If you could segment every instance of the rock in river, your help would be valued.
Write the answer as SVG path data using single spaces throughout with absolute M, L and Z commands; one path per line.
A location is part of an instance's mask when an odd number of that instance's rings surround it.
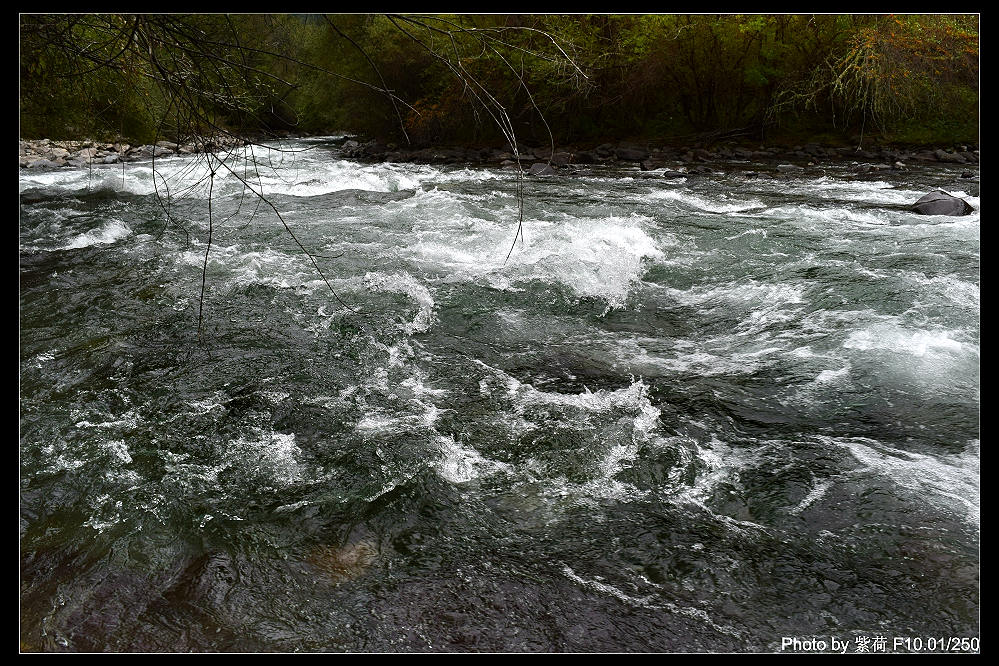
M 911 208 L 914 212 L 925 215 L 941 215 L 958 216 L 970 214 L 974 211 L 973 207 L 965 201 L 941 190 L 937 190 L 924 195 L 913 204 Z
M 555 175 L 558 173 L 552 165 L 540 162 L 537 162 L 530 167 L 528 174 L 533 176 L 540 175 Z

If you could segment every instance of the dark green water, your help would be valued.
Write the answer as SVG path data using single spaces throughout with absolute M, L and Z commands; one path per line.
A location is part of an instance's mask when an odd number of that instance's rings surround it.
M 203 344 L 196 332 L 208 223 L 205 165 L 188 158 L 158 161 L 155 186 L 170 191 L 172 224 L 156 196 L 149 163 L 90 170 L 20 173 L 20 561 L 22 651 L 780 651 L 783 637 L 979 637 L 980 234 L 977 191 L 968 218 L 920 217 L 903 210 L 922 194 L 959 174 L 936 166 L 880 180 L 852 176 L 856 167 L 811 170 L 774 180 L 728 175 L 645 181 L 637 170 L 590 173 L 528 182 L 524 237 L 504 266 L 516 224 L 515 178 L 511 172 L 340 161 L 321 141 L 253 175 L 304 245 L 315 252 L 337 294 L 360 313 L 344 310 L 268 207 L 246 194 L 235 178 L 217 178 L 214 185 Z

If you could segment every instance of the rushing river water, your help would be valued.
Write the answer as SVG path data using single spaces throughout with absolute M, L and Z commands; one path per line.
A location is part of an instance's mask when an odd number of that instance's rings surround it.
M 772 179 L 746 176 L 747 163 L 707 177 L 646 179 L 639 170 L 593 170 L 526 181 L 523 237 L 505 264 L 519 217 L 515 173 L 507 170 L 350 162 L 321 139 L 284 143 L 295 153 L 256 153 L 266 164 L 251 177 L 318 261 L 343 307 L 273 212 L 223 169 L 209 182 L 204 159 L 177 157 L 143 164 L 20 174 L 20 487 L 21 647 L 27 651 L 780 651 L 784 637 L 850 640 L 850 652 L 869 639 L 963 637 L 979 637 L 980 252 L 978 192 L 951 167 L 936 165 L 884 176 L 858 176 L 858 165 L 819 166 Z M 977 209 L 967 217 L 922 217 L 904 210 L 922 194 L 943 185 Z M 202 340 L 198 339 L 199 300 L 209 227 L 209 186 L 213 203 Z

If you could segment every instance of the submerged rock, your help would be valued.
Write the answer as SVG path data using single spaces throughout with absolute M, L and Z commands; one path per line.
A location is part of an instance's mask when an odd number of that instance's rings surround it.
M 964 200 L 940 190 L 929 193 L 920 198 L 911 206 L 911 210 L 921 215 L 939 215 L 958 216 L 967 215 L 974 212 L 974 208 Z
M 333 580 L 339 582 L 356 578 L 364 574 L 374 563 L 379 555 L 377 545 L 369 541 L 363 540 L 356 543 L 350 543 L 343 546 L 324 545 L 313 549 L 306 558 L 309 563 L 321 570 Z

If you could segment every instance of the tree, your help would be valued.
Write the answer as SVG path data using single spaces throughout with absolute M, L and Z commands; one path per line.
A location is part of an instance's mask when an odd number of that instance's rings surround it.
M 814 108 L 828 107 L 835 122 L 848 123 L 860 116 L 862 130 L 868 121 L 883 132 L 895 124 L 914 119 L 923 120 L 941 113 L 972 113 L 977 117 L 977 94 L 979 70 L 978 21 L 976 16 L 960 15 L 902 16 L 881 16 L 858 17 L 848 38 L 814 69 L 809 79 L 802 84 L 785 88 L 775 106 L 802 104 Z

